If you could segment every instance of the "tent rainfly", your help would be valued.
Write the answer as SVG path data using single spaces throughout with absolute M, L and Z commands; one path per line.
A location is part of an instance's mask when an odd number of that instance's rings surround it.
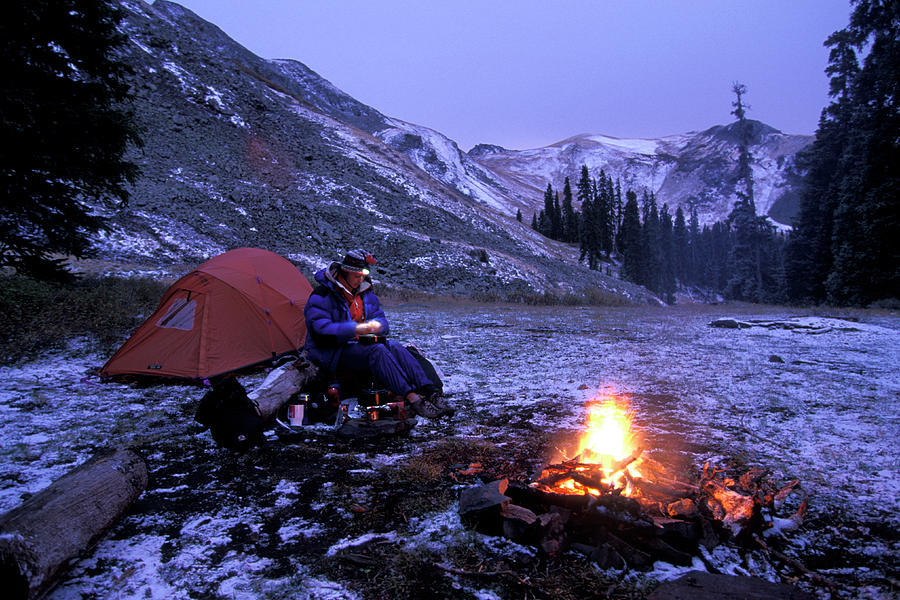
M 312 288 L 309 282 L 289 261 L 275 253 L 256 248 L 239 248 L 214 257 L 177 281 L 167 290 L 157 309 L 109 360 L 100 371 L 104 380 L 123 375 L 148 375 L 200 379 L 219 375 L 265 361 L 300 348 L 305 342 L 306 331 L 303 310 Z

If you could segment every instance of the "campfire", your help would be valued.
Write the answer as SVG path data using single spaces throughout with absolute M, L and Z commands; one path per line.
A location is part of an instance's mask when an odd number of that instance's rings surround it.
M 641 449 L 631 428 L 631 413 L 628 405 L 612 396 L 590 401 L 587 407 L 587 426 L 580 438 L 578 449 L 573 458 L 545 467 L 534 486 L 551 493 L 587 495 L 599 496 L 606 493 L 614 493 L 630 497 L 636 495 L 636 478 L 640 478 Z
M 704 465 L 701 472 L 682 473 L 651 457 L 652 452 L 643 448 L 632 426 L 632 411 L 626 399 L 613 394 L 604 394 L 587 403 L 585 427 L 571 458 L 561 451 L 553 463 L 543 466 L 531 482 L 500 480 L 465 490 L 459 502 L 462 518 L 481 531 L 537 546 L 549 554 L 568 547 L 585 553 L 603 568 L 624 568 L 649 569 L 656 560 L 690 566 L 701 545 L 710 548 L 730 539 L 742 544 L 765 545 L 760 536 L 765 529 L 790 522 L 798 525 L 806 509 L 806 499 L 788 520 L 775 515 L 790 495 L 801 492 L 797 481 L 775 486 L 767 469 L 747 468 L 735 476 L 733 470 Z

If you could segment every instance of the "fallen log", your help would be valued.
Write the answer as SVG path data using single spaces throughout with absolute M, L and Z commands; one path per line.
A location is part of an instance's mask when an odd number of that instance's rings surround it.
M 255 403 L 259 415 L 265 422 L 273 417 L 283 405 L 289 401 L 292 396 L 300 391 L 305 384 L 317 376 L 318 368 L 306 359 L 304 354 L 295 362 L 284 365 L 271 371 L 261 384 L 246 396 Z
M 0 516 L 0 579 L 4 584 L 6 598 L 23 599 L 34 598 L 48 590 L 65 565 L 98 540 L 105 531 L 113 525 L 147 486 L 148 472 L 143 459 L 130 450 L 118 449 L 96 454 L 89 460 L 60 478 L 15 509 Z

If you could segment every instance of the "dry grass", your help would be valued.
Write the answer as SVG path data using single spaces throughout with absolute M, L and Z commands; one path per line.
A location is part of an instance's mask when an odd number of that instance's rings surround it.
M 404 483 L 422 486 L 432 486 L 450 478 L 452 467 L 459 465 L 467 466 L 473 463 L 480 463 L 485 471 L 489 473 L 497 471 L 503 462 L 502 452 L 490 442 L 483 440 L 471 440 L 454 437 L 444 439 L 416 454 L 404 465 L 398 467 L 394 475 L 396 479 Z
M 155 308 L 168 285 L 151 279 L 128 279 L 87 277 L 67 284 L 38 281 L 19 276 L 3 276 L 0 280 L 0 364 L 7 364 L 30 358 L 44 351 L 63 348 L 75 338 L 84 337 L 90 348 L 105 351 L 112 349 Z

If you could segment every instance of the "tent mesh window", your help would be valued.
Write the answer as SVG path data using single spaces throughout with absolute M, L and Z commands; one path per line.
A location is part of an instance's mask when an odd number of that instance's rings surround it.
M 189 331 L 193 329 L 194 320 L 196 308 L 196 301 L 184 298 L 175 300 L 165 315 L 157 322 L 157 326 L 164 328 L 174 328 Z

